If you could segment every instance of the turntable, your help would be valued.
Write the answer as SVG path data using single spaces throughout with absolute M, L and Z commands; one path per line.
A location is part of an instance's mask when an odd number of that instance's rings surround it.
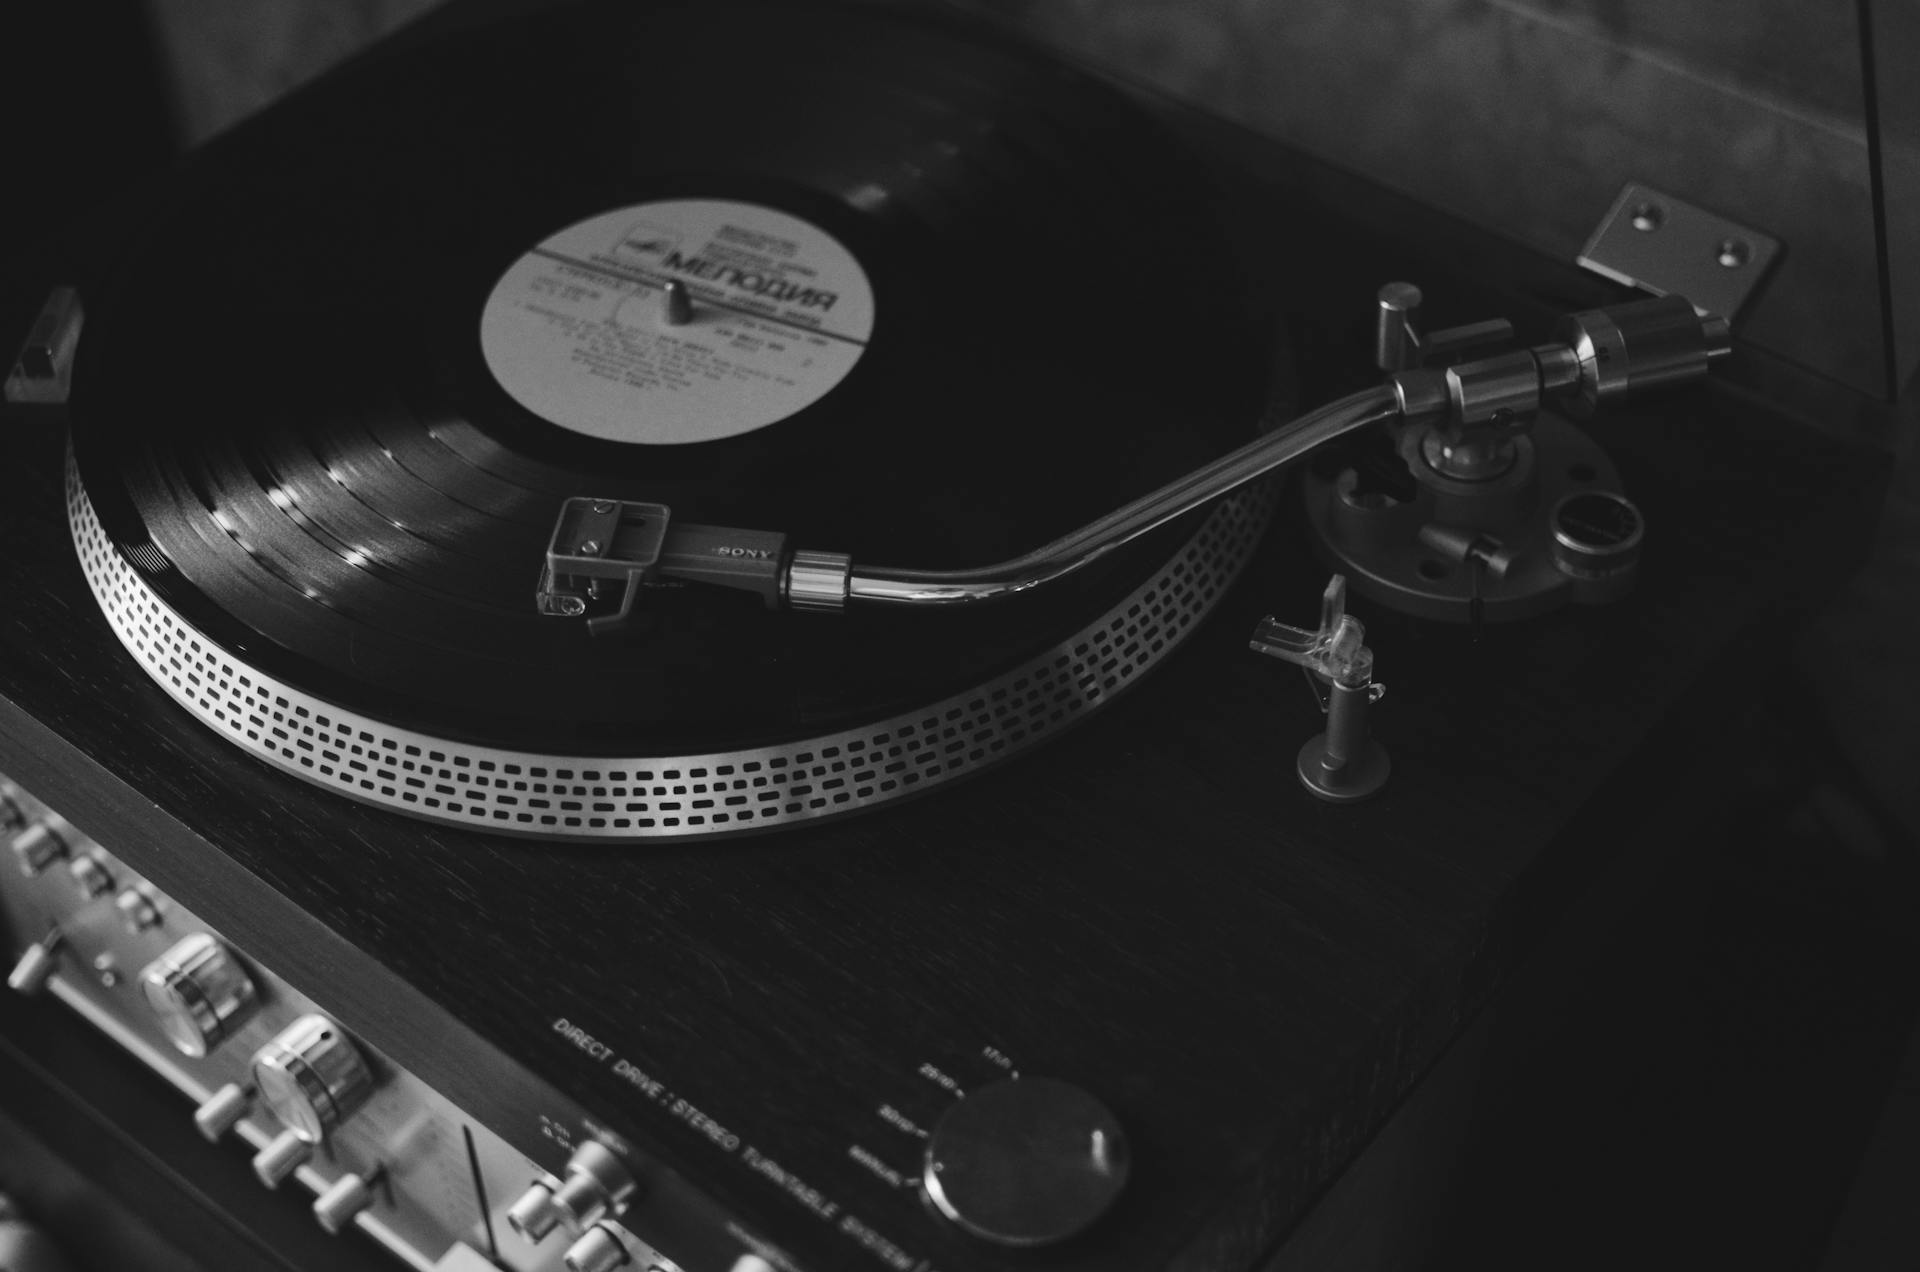
M 1710 786 L 1716 767 L 1697 758 L 1757 658 L 1744 637 L 1781 599 L 1752 580 L 1845 555 L 1859 537 L 1835 474 L 1871 481 L 1878 460 L 1765 411 L 1741 385 L 1779 370 L 1734 342 L 1726 315 L 1536 262 L 1393 196 L 1240 139 L 949 14 L 733 1 L 457 7 L 206 147 L 134 214 L 79 235 L 16 371 L 0 756 L 19 878 L 3 892 L 18 954 L 8 1032 L 74 1012 L 192 1101 L 182 1171 L 248 1171 L 352 1242 L 307 1256 L 447 1269 L 1254 1268 L 1274 1250 L 1613 843 L 1661 844 L 1661 812 L 1614 798 L 1653 771 Z

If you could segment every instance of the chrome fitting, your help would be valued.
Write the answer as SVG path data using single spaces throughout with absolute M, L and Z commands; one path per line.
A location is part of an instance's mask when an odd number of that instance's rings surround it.
M 1562 319 L 1555 334 L 1575 355 L 1578 377 L 1567 389 L 1576 411 L 1588 412 L 1604 401 L 1701 378 L 1711 362 L 1732 350 L 1728 321 L 1716 314 L 1699 315 L 1685 296 L 1671 296 L 1576 313 Z
M 844 609 L 848 600 L 852 560 L 848 554 L 797 549 L 787 570 L 786 596 L 788 604 L 792 609 L 818 611 L 838 611 Z
M 1449 375 L 1447 371 L 1438 369 L 1411 369 L 1391 376 L 1389 382 L 1400 418 L 1409 422 L 1436 422 L 1447 418 L 1451 405 Z
M 1451 419 L 1458 426 L 1469 429 L 1503 420 L 1530 417 L 1539 409 L 1541 398 L 1541 371 L 1532 353 L 1522 351 L 1495 356 L 1449 369 L 1446 374 Z

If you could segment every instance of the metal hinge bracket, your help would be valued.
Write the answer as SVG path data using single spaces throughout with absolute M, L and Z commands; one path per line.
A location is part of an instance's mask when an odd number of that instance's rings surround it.
M 1781 241 L 1647 186 L 1633 182 L 1626 185 L 1576 259 L 1582 267 L 1657 296 L 1684 295 L 1702 315 L 1713 313 L 1732 322 L 1757 288 L 1782 250 Z

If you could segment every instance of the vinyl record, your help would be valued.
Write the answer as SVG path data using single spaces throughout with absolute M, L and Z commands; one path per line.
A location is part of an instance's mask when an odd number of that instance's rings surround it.
M 703 587 L 647 589 L 627 629 L 607 636 L 535 611 L 535 588 L 559 504 L 572 495 L 664 502 L 682 520 L 789 532 L 796 544 L 892 565 L 981 565 L 1029 550 L 1246 439 L 1267 379 L 1199 184 L 1141 110 L 1101 83 L 997 38 L 890 7 L 705 1 L 574 4 L 460 30 L 362 60 L 202 151 L 159 206 L 128 222 L 114 272 L 90 293 L 72 403 L 77 469 L 107 535 L 164 603 L 224 650 L 327 701 L 437 736 L 584 755 L 756 745 L 841 727 L 966 688 L 1044 648 L 1126 594 L 1192 527 L 1152 535 L 1064 588 L 974 612 L 799 614 Z M 689 288 L 692 320 L 664 322 L 666 279 Z

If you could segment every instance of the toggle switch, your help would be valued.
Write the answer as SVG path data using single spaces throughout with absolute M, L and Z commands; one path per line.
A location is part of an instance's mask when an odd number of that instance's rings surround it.
M 373 1201 L 373 1188 L 384 1176 L 384 1168 L 376 1167 L 364 1175 L 350 1173 L 342 1176 L 317 1197 L 312 1207 L 317 1222 L 327 1233 L 337 1235 L 350 1225 L 356 1216 L 370 1207 Z
M 257 1153 L 252 1160 L 254 1172 L 264 1186 L 274 1190 L 312 1158 L 315 1145 L 296 1130 L 285 1130 Z
M 9 975 L 8 985 L 11 990 L 26 996 L 34 996 L 43 991 L 58 963 L 57 952 L 64 938 L 56 928 L 23 952 Z
M 251 1100 L 251 1092 L 234 1083 L 226 1083 L 195 1109 L 194 1122 L 201 1135 L 210 1142 L 218 1142 L 232 1130 L 246 1113 Z

